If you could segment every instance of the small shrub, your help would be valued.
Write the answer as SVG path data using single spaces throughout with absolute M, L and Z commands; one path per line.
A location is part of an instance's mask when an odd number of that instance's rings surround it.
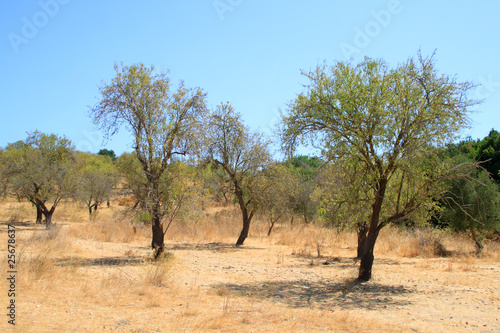
M 415 233 L 416 235 L 419 252 L 422 253 L 426 256 L 433 257 L 445 257 L 449 256 L 449 252 L 446 249 L 437 235 L 427 230 L 423 231 L 420 230 Z
M 147 284 L 160 286 L 165 284 L 171 276 L 173 256 L 173 254 L 167 252 L 163 252 L 161 256 L 146 267 L 145 272 L 144 282 Z
M 138 214 L 138 220 L 140 224 L 142 224 L 147 225 L 151 223 L 151 218 L 150 214 L 143 212 L 142 212 Z

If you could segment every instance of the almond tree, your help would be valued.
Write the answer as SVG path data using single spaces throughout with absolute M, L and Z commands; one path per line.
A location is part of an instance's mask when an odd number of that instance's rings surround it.
M 5 153 L 5 172 L 8 179 L 9 189 L 19 197 L 29 200 L 37 209 L 36 223 L 41 223 L 44 216 L 47 228 L 52 227 L 52 216 L 57 206 L 62 199 L 72 196 L 76 190 L 74 148 L 69 140 L 63 137 L 59 137 L 53 134 L 47 135 L 36 131 L 29 134 L 25 142 L 20 141 L 7 147 Z
M 260 207 L 261 196 L 259 192 L 262 186 L 259 182 L 262 178 L 258 176 L 263 169 L 271 163 L 271 157 L 269 151 L 269 142 L 263 140 L 260 135 L 251 133 L 244 125 L 239 114 L 228 103 L 219 105 L 210 118 L 208 134 L 208 144 L 207 159 L 217 167 L 223 170 L 226 178 L 225 182 L 230 185 L 230 189 L 235 195 L 242 214 L 243 226 L 238 239 L 235 245 L 242 245 L 248 236 L 251 221 Z
M 263 170 L 261 177 L 260 184 L 261 206 L 261 211 L 269 221 L 269 227 L 267 235 L 270 235 L 276 223 L 280 220 L 293 216 L 294 210 L 294 199 L 297 193 L 300 183 L 298 176 L 294 174 L 286 167 L 281 164 L 276 163 Z
M 353 186 L 365 190 L 362 196 L 368 203 L 369 210 L 365 220 L 357 221 L 360 259 L 359 280 L 366 281 L 371 280 L 375 244 L 380 231 L 384 226 L 407 219 L 415 212 L 430 209 L 432 205 L 432 198 L 440 194 L 439 181 L 445 178 L 465 176 L 474 163 L 460 165 L 449 170 L 436 155 L 437 149 L 456 138 L 458 132 L 468 124 L 469 108 L 477 102 L 468 98 L 468 93 L 474 86 L 468 82 L 459 82 L 453 77 L 438 74 L 432 57 L 424 58 L 419 53 L 416 60 L 412 58 L 391 70 L 384 61 L 367 58 L 358 65 L 339 61 L 334 67 L 319 66 L 313 71 L 304 74 L 310 81 L 306 91 L 289 104 L 287 113 L 283 116 L 282 143 L 287 152 L 293 151 L 299 144 L 308 142 L 321 149 L 328 160 L 347 166 L 345 172 L 350 173 L 348 179 L 355 182 Z
M 102 203 L 109 200 L 117 183 L 117 173 L 110 157 L 101 155 L 93 155 L 85 153 L 81 153 L 78 157 L 80 166 L 77 175 L 77 189 L 75 195 L 76 199 L 86 204 L 90 215 L 97 210 Z
M 101 99 L 95 106 L 90 109 L 90 114 L 95 124 L 109 136 L 115 134 L 124 122 L 133 137 L 133 146 L 136 157 L 140 163 L 146 180 L 147 194 L 146 207 L 152 220 L 152 240 L 151 245 L 157 258 L 163 251 L 164 245 L 164 230 L 162 220 L 166 213 L 167 207 L 162 200 L 164 196 L 160 186 L 160 181 L 172 160 L 176 156 L 185 156 L 195 151 L 197 147 L 205 113 L 205 95 L 200 88 L 187 89 L 182 81 L 176 90 L 171 90 L 170 81 L 166 73 L 156 73 L 153 66 L 149 68 L 141 64 L 129 66 L 115 66 L 116 75 L 109 84 L 104 84 L 100 87 Z

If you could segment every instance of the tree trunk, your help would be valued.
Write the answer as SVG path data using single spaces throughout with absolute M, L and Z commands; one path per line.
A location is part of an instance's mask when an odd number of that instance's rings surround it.
M 160 222 L 153 222 L 152 227 L 152 248 L 155 250 L 154 254 L 154 258 L 156 259 L 160 256 L 164 249 L 164 239 L 163 224 Z
M 243 245 L 243 244 L 245 240 L 248 236 L 250 224 L 250 219 L 248 218 L 244 218 L 243 221 L 243 227 L 239 237 L 236 243 L 237 246 Z
M 160 204 L 154 202 L 152 212 L 152 241 L 151 245 L 154 250 L 154 258 L 156 259 L 160 256 L 164 249 L 164 235 L 163 224 L 161 223 Z
M 272 230 L 275 224 L 276 220 L 272 221 L 271 219 L 270 224 L 270 226 L 268 231 L 267 236 L 270 236 Z
M 38 205 L 34 205 L 36 206 L 36 224 L 42 224 L 43 214 L 42 208 Z
M 379 222 L 387 184 L 387 179 L 383 178 L 378 181 L 378 189 L 375 194 L 375 198 L 372 207 L 372 211 L 366 239 L 361 242 L 363 242 L 360 260 L 361 258 L 358 279 L 360 281 L 370 281 L 372 274 L 372 268 L 374 260 L 374 248 L 380 229 Z
M 235 189 L 235 193 L 238 199 L 238 204 L 239 204 L 242 215 L 243 227 L 239 237 L 236 243 L 237 246 L 243 245 L 244 241 L 248 236 L 250 225 L 251 220 L 253 216 L 253 211 L 249 215 L 248 209 L 249 201 L 245 202 L 243 196 L 243 192 L 239 186 L 237 181 L 234 181 Z
M 376 240 L 378 236 L 378 231 L 374 233 L 369 232 L 364 242 L 363 248 L 361 252 L 360 259 L 361 258 L 359 271 L 358 280 L 363 281 L 370 281 L 372 274 L 372 268 L 374 260 L 374 248 Z
M 472 238 L 475 244 L 476 250 L 476 255 L 480 255 L 482 251 L 483 247 L 483 246 L 480 240 L 477 238 L 472 222 L 469 223 L 469 227 L 471 234 Z
M 367 230 L 366 226 L 359 226 L 357 232 L 357 254 L 356 258 L 359 259 L 361 258 L 366 241 L 367 237 L 367 233 L 368 229 Z
M 46 207 L 43 211 L 43 214 L 45 218 L 46 224 L 46 229 L 48 229 L 52 228 L 53 224 L 52 223 L 52 216 L 55 210 L 55 206 L 52 206 L 50 210 L 47 210 Z

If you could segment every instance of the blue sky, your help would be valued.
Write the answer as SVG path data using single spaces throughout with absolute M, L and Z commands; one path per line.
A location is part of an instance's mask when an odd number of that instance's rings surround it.
M 88 116 L 88 108 L 98 101 L 98 86 L 102 81 L 109 82 L 115 73 L 112 66 L 118 61 L 127 65 L 142 62 L 163 71 L 168 69 L 173 83 L 183 79 L 188 87 L 200 86 L 207 93 L 209 107 L 229 101 L 253 130 L 270 134 L 281 110 L 300 92 L 305 81 L 299 71 L 311 69 L 324 61 L 329 63 L 350 58 L 359 63 L 365 56 L 385 59 L 392 67 L 416 54 L 419 48 L 425 56 L 436 50 L 437 68 L 443 73 L 455 75 L 462 81 L 468 80 L 483 85 L 473 92 L 474 96 L 485 100 L 472 116 L 474 127 L 463 133 L 475 139 L 485 137 L 492 128 L 499 129 L 500 113 L 500 1 L 422 1 L 412 0 L 352 1 L 324 0 L 296 1 L 225 0 L 159 1 L 98 1 L 58 0 L 22 1 L 0 0 L 0 94 L 1 99 L 0 146 L 26 138 L 26 132 L 36 130 L 68 136 L 79 150 L 95 152 L 102 148 L 114 149 L 118 154 L 131 150 L 131 137 L 124 129 L 103 146 L 101 134 L 95 129 Z

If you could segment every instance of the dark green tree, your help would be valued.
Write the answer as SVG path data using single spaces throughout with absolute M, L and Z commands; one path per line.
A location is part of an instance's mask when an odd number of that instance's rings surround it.
M 96 154 L 104 156 L 108 156 L 112 161 L 114 161 L 118 158 L 113 150 L 103 149 L 102 149 Z
M 464 155 L 473 160 L 481 162 L 481 166 L 488 171 L 491 176 L 497 183 L 500 179 L 500 133 L 493 128 L 486 137 L 482 139 L 473 140 L 469 137 L 456 143 L 452 143 L 447 146 L 447 155 L 451 157 L 459 155 Z
M 500 133 L 492 128 L 487 137 L 477 142 L 477 146 L 475 150 L 475 160 L 483 162 L 482 165 L 490 174 L 497 183 L 500 181 L 500 177 L 499 173 L 500 169 Z
M 284 163 L 284 165 L 292 174 L 298 178 L 298 182 L 296 191 L 294 191 L 294 196 L 291 198 L 294 214 L 302 217 L 305 223 L 308 223 L 314 220 L 316 216 L 318 207 L 318 202 L 313 198 L 313 194 L 317 186 L 317 179 L 316 179 L 319 169 L 323 163 L 319 158 L 302 155 L 298 155 L 287 159 Z
M 446 181 L 446 186 L 447 190 L 446 194 L 442 199 L 444 203 L 440 217 L 446 221 L 453 229 L 460 231 L 469 231 L 472 239 L 476 246 L 477 253 L 480 254 L 483 248 L 481 233 L 489 231 L 500 232 L 500 194 L 498 186 L 485 170 L 478 169 L 467 177 L 450 179 Z M 459 155 L 454 158 L 455 165 L 471 162 L 465 155 Z

